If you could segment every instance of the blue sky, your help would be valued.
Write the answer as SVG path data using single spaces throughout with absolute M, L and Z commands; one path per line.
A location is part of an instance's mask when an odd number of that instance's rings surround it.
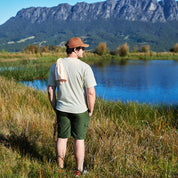
M 66 0 L 68 1 L 62 0 L 1 0 L 0 9 L 0 25 L 4 23 L 10 18 L 16 16 L 17 12 L 23 8 L 34 7 L 51 7 L 56 6 L 62 3 L 66 3 L 66 2 L 71 5 L 75 5 L 78 2 L 83 2 L 83 1 L 88 3 L 101 2 L 106 1 L 104 0 Z

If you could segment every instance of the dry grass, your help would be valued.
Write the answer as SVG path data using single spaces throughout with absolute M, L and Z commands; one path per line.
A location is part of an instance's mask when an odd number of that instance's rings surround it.
M 102 55 L 106 54 L 107 50 L 107 47 L 106 42 L 102 42 L 104 43 L 100 43 L 96 49 L 95 51 L 98 55 L 102 56 Z
M 120 102 L 107 102 L 98 98 L 96 102 L 95 112 L 91 120 L 86 141 L 86 156 L 85 163 L 88 170 L 90 171 L 87 177 L 176 177 L 178 172 L 178 151 L 177 112 L 176 108 L 170 107 L 159 106 L 140 105 L 133 103 L 124 104 Z M 0 177 L 59 177 L 56 171 L 55 150 L 55 144 L 53 140 L 53 124 L 55 119 L 55 115 L 48 101 L 47 95 L 19 84 L 12 80 L 8 80 L 0 76 L 0 161 Z M 76 166 L 73 154 L 72 137 L 69 141 L 66 159 L 66 170 L 60 177 L 72 177 Z
M 124 44 L 118 47 L 115 53 L 118 55 L 122 56 L 123 57 L 127 55 L 128 55 L 129 51 L 129 45 L 128 47 L 127 43 Z
M 176 43 L 173 48 L 173 51 L 176 53 L 178 53 L 178 43 Z

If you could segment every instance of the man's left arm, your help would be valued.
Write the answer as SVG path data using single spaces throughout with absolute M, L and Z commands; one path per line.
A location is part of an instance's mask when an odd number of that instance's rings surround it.
M 48 97 L 51 104 L 54 110 L 56 110 L 56 93 L 55 95 L 56 86 L 48 86 Z
M 87 101 L 89 116 L 91 117 L 93 113 L 95 102 L 96 96 L 95 92 L 95 88 L 93 87 L 89 87 L 91 88 L 87 88 Z

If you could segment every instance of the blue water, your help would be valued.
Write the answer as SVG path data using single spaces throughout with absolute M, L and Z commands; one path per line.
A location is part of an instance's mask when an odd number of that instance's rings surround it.
M 178 105 L 178 62 L 171 60 L 152 60 L 150 61 L 128 61 L 128 63 L 124 65 L 119 65 L 114 63 L 101 67 L 93 65 L 92 68 L 97 82 L 96 91 L 97 96 L 109 100 L 128 102 L 129 101 L 141 103 L 160 104 L 167 104 L 171 105 L 174 104 Z M 26 85 L 45 91 L 47 88 L 47 80 L 33 80 L 35 81 L 23 82 Z

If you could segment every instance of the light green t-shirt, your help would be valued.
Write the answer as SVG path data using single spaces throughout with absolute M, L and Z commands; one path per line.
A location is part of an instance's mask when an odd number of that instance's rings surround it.
M 65 69 L 67 81 L 62 84 L 60 84 L 60 82 L 55 80 L 55 63 L 51 68 L 49 74 L 48 82 L 48 86 L 57 86 L 57 102 L 56 109 L 60 111 L 71 113 L 82 113 L 88 110 L 87 106 L 85 89 L 88 88 L 92 87 L 96 85 L 96 81 L 92 70 L 90 66 L 82 61 L 78 59 L 74 58 L 64 58 L 63 60 L 62 58 L 62 63 Z

